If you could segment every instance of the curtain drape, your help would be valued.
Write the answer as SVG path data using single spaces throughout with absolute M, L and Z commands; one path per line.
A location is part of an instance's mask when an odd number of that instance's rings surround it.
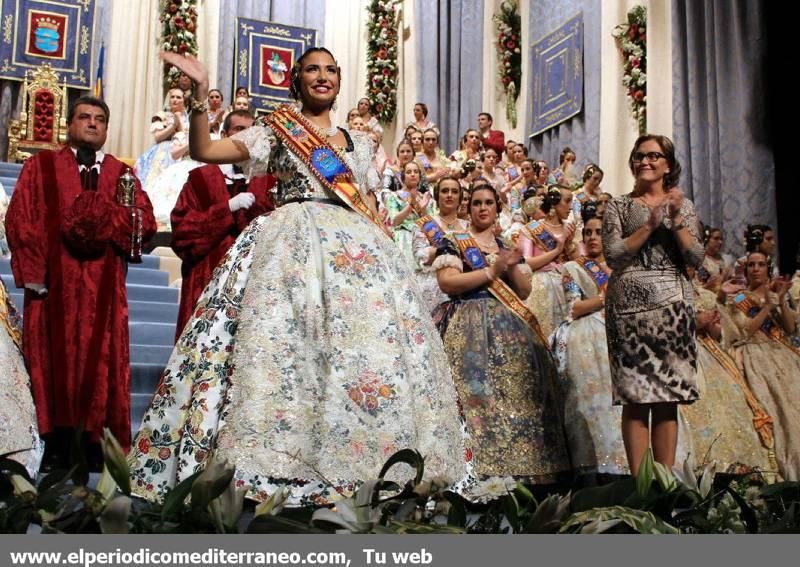
M 335 56 L 342 70 L 342 80 L 333 119 L 337 124 L 345 125 L 348 111 L 356 106 L 358 99 L 365 95 L 366 86 L 366 40 L 367 0 L 354 0 L 347 2 L 327 0 L 325 23 L 326 35 L 324 44 Z
M 163 106 L 162 77 L 162 66 L 158 57 L 161 25 L 159 21 L 159 2 L 142 2 L 126 0 L 111 3 L 111 14 L 106 49 L 104 76 L 105 99 L 111 110 L 111 118 L 108 129 L 108 140 L 104 150 L 120 157 L 135 158 L 153 143 L 149 133 L 150 117 Z
M 727 248 L 736 255 L 743 250 L 743 231 L 747 223 L 763 223 L 775 226 L 776 215 L 773 146 L 768 132 L 765 106 L 767 81 L 763 75 L 766 55 L 765 20 L 762 0 L 711 0 L 704 2 L 672 0 L 673 32 L 673 104 L 674 114 L 673 131 L 678 157 L 683 167 L 681 186 L 693 198 L 701 220 L 723 229 Z
M 419 33 L 417 43 L 417 93 L 419 101 L 427 103 L 430 113 L 428 117 L 439 125 L 441 133 L 440 145 L 449 153 L 458 148 L 458 141 L 467 128 L 477 128 L 477 115 L 482 109 L 483 53 L 484 31 L 484 0 L 420 0 L 416 5 L 416 26 Z

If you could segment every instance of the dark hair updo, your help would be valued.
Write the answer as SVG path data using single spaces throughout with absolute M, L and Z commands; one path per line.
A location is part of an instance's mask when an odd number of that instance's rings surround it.
M 543 202 L 541 208 L 543 212 L 548 213 L 561 202 L 562 197 L 561 193 L 562 189 L 570 190 L 562 185 L 554 184 L 549 186 Z
M 468 209 L 471 213 L 471 199 L 475 192 L 483 190 L 487 190 L 492 192 L 495 198 L 497 213 L 499 214 L 502 210 L 503 204 L 495 187 L 487 180 L 485 178 L 479 177 L 474 181 L 469 190 L 470 198 Z
M 598 218 L 597 211 L 598 205 L 596 201 L 589 200 L 582 205 L 581 212 L 581 217 L 584 225 L 586 225 L 590 219 Z
M 763 242 L 766 232 L 772 231 L 772 228 L 768 225 L 755 224 L 757 225 L 747 225 L 744 236 L 746 247 L 746 252 L 750 253 L 758 251 L 759 247 Z
M 703 236 L 703 245 L 707 245 L 710 240 L 712 236 L 715 232 L 721 232 L 720 228 L 709 226 L 711 225 L 705 225 L 701 223 Z
M 590 164 L 586 166 L 582 175 L 582 179 L 584 183 L 598 171 L 603 177 L 604 173 L 603 170 L 596 164 Z

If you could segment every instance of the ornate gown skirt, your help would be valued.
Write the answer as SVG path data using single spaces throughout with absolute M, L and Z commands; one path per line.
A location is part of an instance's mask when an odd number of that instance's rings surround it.
M 36 478 L 44 451 L 44 444 L 39 438 L 35 406 L 32 398 L 30 381 L 22 355 L 4 328 L 0 328 L 0 454 L 16 451 L 22 451 L 10 457 L 25 466 L 30 476 Z M 0 290 L 0 295 L 5 295 L 4 290 Z M 6 314 L 0 313 L 0 319 Z
M 560 324 L 567 317 L 566 302 L 562 284 L 562 273 L 558 270 L 540 270 L 532 273 L 532 287 L 531 292 L 525 302 L 527 307 L 531 310 L 538 320 L 543 333 L 548 339 Z
M 766 340 L 745 343 L 733 349 L 732 355 L 745 377 L 751 390 L 773 421 L 775 441 L 775 455 L 780 473 L 786 481 L 800 481 L 800 356 L 779 343 Z
M 179 195 L 188 178 L 190 171 L 205 164 L 189 159 L 184 159 L 174 163 L 154 178 L 147 188 L 147 192 L 152 204 L 154 213 L 159 231 L 171 232 L 171 213 L 177 201 Z
M 568 445 L 575 473 L 630 474 L 620 427 L 621 408 L 612 405 L 610 373 L 605 324 L 602 313 L 597 312 L 562 324 L 553 336 L 554 351 L 558 362 L 565 409 L 564 418 Z
M 512 477 L 529 483 L 546 483 L 558 480 L 570 467 L 564 439 L 561 402 L 557 389 L 557 370 L 546 347 L 533 331 L 497 300 L 483 290 L 472 295 L 474 299 L 460 299 L 443 304 L 444 316 L 439 324 L 452 371 L 468 434 L 473 476 L 476 483 L 488 477 Z
M 753 412 L 747 403 L 743 389 L 707 348 L 698 340 L 698 375 L 702 398 L 693 404 L 680 408 L 688 423 L 695 451 L 694 460 L 698 465 L 704 462 L 717 461 L 717 471 L 729 471 L 736 474 L 739 465 L 756 468 L 763 471 L 773 471 L 768 451 L 761 441 L 753 423 Z
M 262 501 L 280 486 L 291 487 L 290 505 L 321 504 L 349 495 L 362 481 L 375 478 L 386 459 L 400 448 L 416 448 L 426 457 L 426 475 L 442 475 L 456 482 L 465 476 L 465 452 L 454 387 L 444 350 L 411 272 L 394 244 L 376 227 L 349 209 L 317 201 L 284 205 L 268 216 L 259 217 L 242 233 L 216 271 L 175 348 L 129 456 L 135 493 L 150 499 L 162 499 L 166 489 L 203 467 L 212 451 L 236 465 L 236 479 L 250 487 L 248 496 Z M 394 467 L 388 477 L 405 482 L 413 472 L 406 467 Z

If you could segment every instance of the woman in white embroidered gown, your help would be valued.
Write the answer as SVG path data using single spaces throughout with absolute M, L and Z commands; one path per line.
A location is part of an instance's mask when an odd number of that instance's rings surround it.
M 34 479 L 38 471 L 44 449 L 38 433 L 36 413 L 30 389 L 30 382 L 21 351 L 21 321 L 8 295 L 4 284 L 0 281 L 0 340 L 0 455 L 16 451 L 22 451 L 10 457 L 25 466 L 30 476 Z
M 311 169 L 312 160 L 298 155 L 295 144 L 316 137 L 326 141 L 329 160 L 341 156 L 360 187 L 353 200 L 378 184 L 377 175 L 369 170 L 371 145 L 365 134 L 330 127 L 330 108 L 339 90 L 340 71 L 330 51 L 311 47 L 292 68 L 292 94 L 302 102 L 302 113 L 289 109 L 269 127 L 255 126 L 231 138 L 211 142 L 206 128 L 191 128 L 192 155 L 209 162 L 239 162 L 256 175 L 270 166 L 279 178 L 277 210 L 257 219 L 240 236 L 215 273 L 173 353 L 129 455 L 135 493 L 150 499 L 162 499 L 166 489 L 203 467 L 211 451 L 236 465 L 236 478 L 254 499 L 263 500 L 281 486 L 289 486 L 292 505 L 322 504 L 347 496 L 364 480 L 376 478 L 384 461 L 397 450 L 410 447 L 426 457 L 426 473 L 460 480 L 466 472 L 465 453 L 454 387 L 443 348 L 409 266 L 379 224 L 350 208 Z M 164 53 L 164 59 L 182 69 L 197 82 L 195 93 L 204 98 L 208 88 L 207 71 L 195 58 Z M 395 466 L 388 477 L 398 480 L 409 479 L 410 469 Z M 202 107 L 192 112 L 193 125 L 206 121 Z

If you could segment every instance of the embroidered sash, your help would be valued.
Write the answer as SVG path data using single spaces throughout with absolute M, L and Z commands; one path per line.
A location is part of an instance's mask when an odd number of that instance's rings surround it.
M 597 286 L 602 293 L 606 292 L 609 279 L 609 275 L 599 263 L 587 257 L 581 256 L 575 260 L 587 273 Z
M 557 245 L 557 241 L 555 237 L 547 228 L 544 222 L 534 220 L 527 224 L 526 227 L 531 237 L 543 250 L 550 251 L 554 250 Z
M 420 228 L 427 238 L 432 247 L 438 247 L 445 237 L 445 235 L 438 224 L 431 215 L 426 215 L 416 221 L 417 226 Z
M 770 315 L 765 320 L 759 329 L 771 339 L 777 341 L 790 349 L 800 356 L 800 350 L 793 346 L 787 338 L 780 327 Z M 738 309 L 744 313 L 748 318 L 752 319 L 756 317 L 760 311 L 762 306 L 750 295 L 744 292 L 741 292 L 734 296 L 734 303 Z
M 422 152 L 415 156 L 416 160 L 420 163 L 425 171 L 432 170 L 433 168 L 433 164 L 425 154 Z
M 498 278 L 489 283 L 489 290 L 491 294 L 523 321 L 538 335 L 545 347 L 549 349 L 549 344 L 541 329 L 535 316 L 507 284 Z M 489 266 L 475 239 L 469 233 L 452 233 L 461 253 L 462 258 L 472 270 L 480 270 Z
M 697 339 L 715 359 L 730 375 L 741 390 L 753 415 L 752 421 L 755 429 L 758 434 L 763 446 L 767 449 L 770 463 L 774 470 L 778 470 L 774 449 L 774 427 L 773 420 L 767 413 L 755 397 L 735 363 L 720 347 L 714 339 L 704 335 L 698 335 Z
M 278 138 L 282 140 L 293 153 L 307 165 L 316 178 L 354 210 L 372 222 L 391 238 L 388 229 L 363 199 L 353 181 L 352 173 L 334 148 L 318 135 L 308 124 L 306 119 L 290 105 L 283 105 L 266 117 L 266 121 Z

